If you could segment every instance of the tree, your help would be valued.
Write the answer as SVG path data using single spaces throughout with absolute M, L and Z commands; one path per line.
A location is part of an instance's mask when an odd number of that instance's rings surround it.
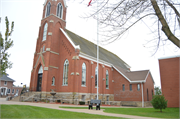
M 162 93 L 160 88 L 159 87 L 155 87 L 154 89 L 155 91 L 155 95 L 161 95 Z
M 100 42 L 105 42 L 107 43 L 112 42 L 120 38 L 132 28 L 136 24 L 141 21 L 145 23 L 147 26 L 148 20 L 154 21 L 154 24 L 157 28 L 151 33 L 157 33 L 157 37 L 152 40 L 151 42 L 155 40 L 156 42 L 156 52 L 160 45 L 164 45 L 165 41 L 169 40 L 179 48 L 180 48 L 180 14 L 178 10 L 176 9 L 180 7 L 180 1 L 178 0 L 95 0 L 87 1 L 86 1 L 86 5 L 89 1 L 92 3 L 91 7 L 94 7 L 92 12 L 88 13 L 85 18 L 88 18 L 93 17 L 94 19 L 98 19 L 100 24 L 100 35 L 103 36 L 102 39 L 106 39 Z M 97 2 L 98 1 L 98 10 L 96 9 L 96 5 L 93 3 Z M 97 18 L 97 13 L 99 14 L 98 16 Z M 83 2 L 86 0 L 81 1 Z
M 155 109 L 160 109 L 160 111 L 161 113 L 163 108 L 164 110 L 167 106 L 167 102 L 169 102 L 165 99 L 164 95 L 154 95 L 152 101 L 151 99 L 151 103 Z
M 152 99 L 151 103 L 155 109 L 160 109 L 160 111 L 161 113 L 163 108 L 164 110 L 167 106 L 167 101 L 164 96 L 165 95 L 162 95 L 161 89 L 159 87 L 155 87 L 154 89 L 155 91 L 155 95 L 153 95 L 153 99 Z
M 9 69 L 12 67 L 12 63 L 7 59 L 10 57 L 10 54 L 7 52 L 9 48 L 11 48 L 13 45 L 13 40 L 10 38 L 9 38 L 11 35 L 13 31 L 14 27 L 14 22 L 12 22 L 11 26 L 11 30 L 9 27 L 9 22 L 7 17 L 5 17 L 6 28 L 5 37 L 3 40 L 1 32 L 0 34 L 0 67 L 1 71 L 0 69 L 0 74 L 6 74 L 6 69 L 10 68 Z

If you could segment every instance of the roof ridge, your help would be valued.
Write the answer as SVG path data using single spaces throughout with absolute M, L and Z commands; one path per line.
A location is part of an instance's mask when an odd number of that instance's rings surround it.
M 150 71 L 148 68 L 147 70 L 143 70 L 131 71 L 132 72 L 141 72 L 146 71 Z

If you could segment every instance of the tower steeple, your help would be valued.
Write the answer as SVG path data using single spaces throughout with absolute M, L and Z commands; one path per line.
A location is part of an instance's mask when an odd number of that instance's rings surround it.
M 66 11 L 67 7 L 66 2 L 65 0 L 45 0 L 44 4 L 42 5 L 44 5 L 43 12 L 42 20 L 47 19 L 49 19 L 49 17 L 53 17 L 53 19 L 57 19 L 54 21 L 58 21 L 61 22 L 61 25 L 63 29 L 65 28 L 66 24 Z
M 46 78 L 53 75 L 52 74 L 57 77 L 57 75 L 53 73 L 58 69 L 58 68 L 60 64 L 59 59 L 61 59 L 60 51 L 62 50 L 62 40 L 62 33 L 60 29 L 64 29 L 65 31 L 66 21 L 66 14 L 67 6 L 65 0 L 45 0 L 44 5 L 42 18 L 41 22 L 41 26 L 39 28 L 39 33 L 36 45 L 36 50 L 34 55 L 34 59 L 33 68 L 31 76 L 31 85 L 30 83 L 31 90 L 38 91 L 47 91 L 49 79 L 50 78 Z M 38 74 L 39 69 L 43 68 L 43 73 Z

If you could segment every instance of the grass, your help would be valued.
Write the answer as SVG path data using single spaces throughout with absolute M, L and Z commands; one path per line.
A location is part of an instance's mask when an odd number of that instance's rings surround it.
M 141 116 L 150 117 L 165 118 L 178 118 L 179 116 L 179 108 L 166 108 L 161 114 L 160 110 L 157 110 L 153 108 L 106 108 L 104 112 L 110 113 L 123 114 L 132 115 Z
M 41 119 L 48 118 L 52 118 L 50 119 L 55 118 L 117 118 L 115 117 L 105 116 L 101 115 L 97 115 L 82 113 L 72 112 L 68 111 L 64 111 L 60 110 L 52 109 L 45 108 L 32 106 L 22 105 L 1 105 L 1 118 L 21 118 L 25 119 L 30 118 L 43 118 Z
M 163 111 L 161 114 L 160 110 L 157 110 L 153 108 L 102 108 L 100 109 L 105 109 L 104 112 L 111 113 L 121 114 L 132 115 L 140 116 L 149 117 L 164 118 L 179 118 L 179 108 L 166 108 L 165 110 L 161 110 Z M 87 109 L 87 107 L 59 107 L 62 108 L 78 109 Z

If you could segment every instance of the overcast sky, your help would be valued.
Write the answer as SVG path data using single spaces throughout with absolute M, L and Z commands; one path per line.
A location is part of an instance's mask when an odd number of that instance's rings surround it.
M 42 17 L 44 0 L 0 0 L 0 18 L 1 16 L 0 30 L 4 38 L 5 26 L 5 16 L 7 16 L 10 22 L 14 21 L 14 31 L 11 37 L 14 42 L 14 46 L 8 51 L 11 55 L 9 60 L 13 63 L 13 67 L 6 71 L 12 79 L 16 80 L 15 85 L 21 86 L 21 83 L 25 84 L 29 86 L 34 54 L 40 25 Z M 165 46 L 160 48 L 157 53 L 153 56 L 152 56 L 154 49 L 148 47 L 152 44 L 146 44 L 147 41 L 151 40 L 156 34 L 152 33 L 150 24 L 150 21 L 142 21 L 131 29 L 124 37 L 119 40 L 107 45 L 100 45 L 103 47 L 117 55 L 127 63 L 131 66 L 131 71 L 141 70 L 145 70 L 149 69 L 152 75 L 155 82 L 155 86 L 160 86 L 160 79 L 158 59 L 163 57 L 176 56 L 180 54 L 180 52 L 171 42 L 167 42 Z M 92 8 L 87 8 L 87 5 L 79 4 L 76 2 L 68 2 L 67 4 L 68 6 L 66 20 L 66 28 L 71 31 L 93 42 L 97 41 L 96 40 L 96 21 L 92 19 L 84 19 L 79 17 L 85 13 Z M 86 0 L 88 5 L 89 0 Z

